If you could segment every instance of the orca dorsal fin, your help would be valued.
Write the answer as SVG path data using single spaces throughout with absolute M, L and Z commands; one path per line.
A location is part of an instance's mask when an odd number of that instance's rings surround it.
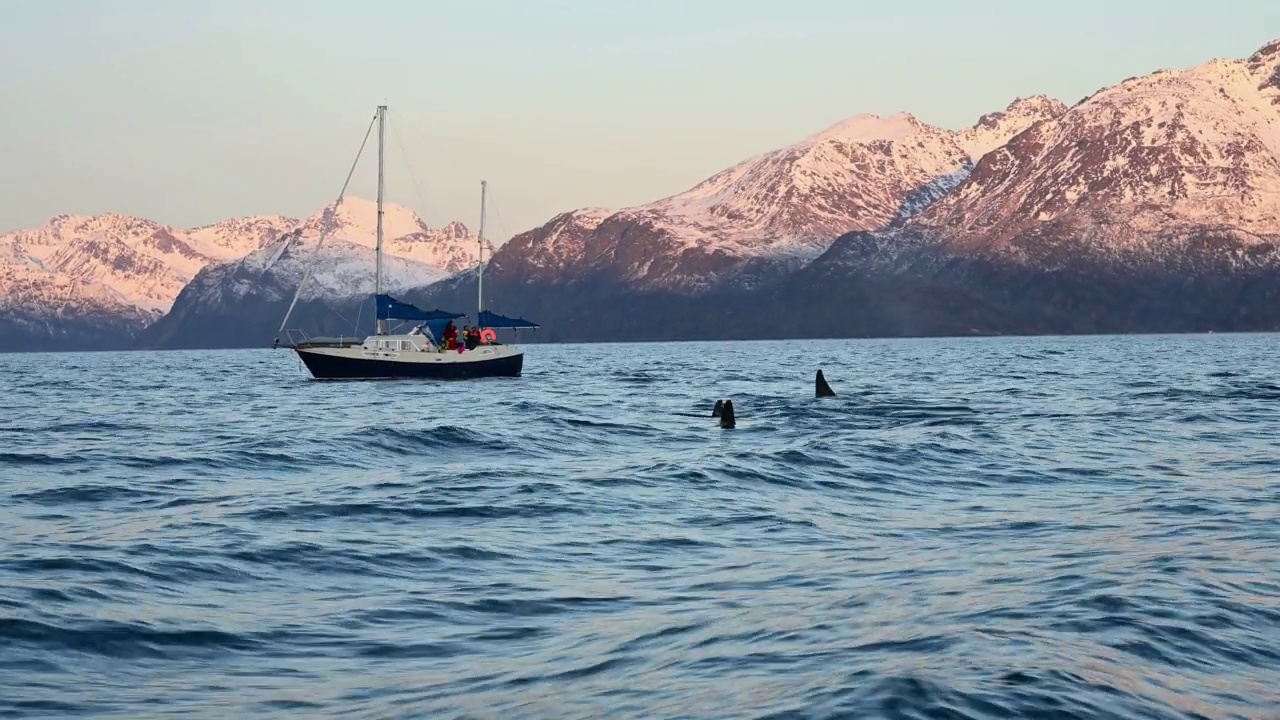
M 827 382 L 821 369 L 816 372 L 815 383 L 815 397 L 819 398 L 828 397 L 832 397 L 836 395 Z
M 720 418 L 720 428 L 730 429 L 736 427 L 736 419 L 733 404 L 731 400 L 724 400 L 721 411 Z

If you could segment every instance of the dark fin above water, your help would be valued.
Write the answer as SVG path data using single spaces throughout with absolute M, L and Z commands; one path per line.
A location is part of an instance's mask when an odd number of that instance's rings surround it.
M 712 413 L 712 417 L 721 417 L 724 404 L 724 400 L 717 400 L 713 409 Z
M 736 420 L 732 400 L 724 400 L 721 407 L 720 420 L 720 427 L 728 429 L 736 427 Z
M 830 388 L 821 369 L 816 372 L 815 385 L 815 397 L 819 398 L 826 397 L 832 397 L 837 394 Z

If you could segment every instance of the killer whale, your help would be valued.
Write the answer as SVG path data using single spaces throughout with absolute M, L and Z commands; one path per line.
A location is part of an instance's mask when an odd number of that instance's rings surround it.
M 828 397 L 833 397 L 837 394 L 831 388 L 827 382 L 821 369 L 816 372 L 815 383 L 815 397 L 819 398 Z
M 736 420 L 732 400 L 724 400 L 722 404 L 718 401 L 717 405 L 720 409 L 720 428 L 729 429 L 736 427 Z

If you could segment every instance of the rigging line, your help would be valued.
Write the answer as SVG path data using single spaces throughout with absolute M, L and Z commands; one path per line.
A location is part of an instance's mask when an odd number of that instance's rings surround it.
M 440 150 L 436 154 L 442 157 L 444 156 L 443 147 L 439 147 L 434 143 L 424 134 L 420 131 L 414 123 L 409 123 L 409 129 L 412 134 L 416 135 L 423 145 L 427 152 L 431 152 L 434 150 Z
M 412 182 L 418 195 L 419 207 L 424 214 L 428 213 L 430 209 L 426 203 L 421 184 L 418 180 L 408 153 L 403 143 L 400 133 L 397 131 L 398 125 L 393 126 L 391 120 L 389 112 L 388 115 L 388 128 L 393 136 L 399 148 Z
M 510 238 L 510 234 L 508 228 L 506 227 L 501 215 L 500 208 L 493 201 L 493 192 L 490 188 L 489 193 L 489 206 L 497 217 L 497 221 L 502 237 Z
M 362 154 L 377 118 L 376 112 L 374 117 L 371 121 L 364 138 L 354 160 L 342 189 L 335 203 L 342 200 Z M 293 241 L 300 238 L 300 233 L 299 237 L 289 241 L 271 261 L 267 263 L 259 277 L 259 280 L 274 263 L 280 259 Z M 313 260 L 329 231 L 322 225 L 320 239 L 316 249 L 313 253 Z M 299 230 L 305 225 L 306 221 L 302 220 L 294 230 Z
M 327 224 L 322 224 L 320 236 L 312 255 L 311 262 L 306 267 L 303 278 L 296 289 L 291 302 L 278 331 L 283 332 L 304 287 L 310 278 L 313 265 L 329 232 Z M 334 204 L 334 212 L 343 198 L 348 187 L 373 128 L 378 116 L 376 112 L 367 129 L 366 133 L 340 192 Z
M 359 335 L 359 328 L 357 323 L 353 323 L 343 314 L 330 306 L 328 309 L 332 314 L 345 323 L 352 326 L 355 337 Z

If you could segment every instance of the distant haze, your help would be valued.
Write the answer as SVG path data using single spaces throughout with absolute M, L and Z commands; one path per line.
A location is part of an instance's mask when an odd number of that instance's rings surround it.
M 377 103 L 389 104 L 392 118 L 387 148 L 389 198 L 417 210 L 434 227 L 456 219 L 476 228 L 480 179 L 491 182 L 491 239 L 501 241 L 562 211 L 585 206 L 625 207 L 673 194 L 753 154 L 791 143 L 852 114 L 909 111 L 924 121 L 958 129 L 1022 96 L 1044 93 L 1071 104 L 1102 86 L 1160 68 L 1193 66 L 1210 57 L 1243 57 L 1280 32 L 1280 1 L 1226 0 L 1176 9 L 1167 2 L 1081 0 L 1065 3 L 923 1 L 874 5 L 843 0 L 653 0 L 631 3 L 572 0 L 387 0 L 363 5 L 342 0 L 221 0 L 209 3 L 145 0 L 4 0 L 0 14 L 0 231 L 37 225 L 59 213 L 121 212 L 187 228 L 252 213 L 306 217 L 335 199 Z M 375 147 L 372 139 L 349 193 L 374 198 Z

